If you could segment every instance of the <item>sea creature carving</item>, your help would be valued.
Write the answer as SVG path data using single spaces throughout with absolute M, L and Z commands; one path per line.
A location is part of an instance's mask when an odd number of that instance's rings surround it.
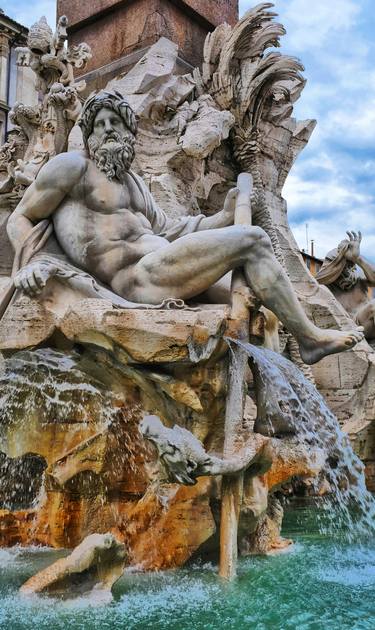
M 321 471 L 325 461 L 326 455 L 323 449 L 318 447 L 312 449 L 301 443 L 262 436 L 257 433 L 245 433 L 238 442 L 235 452 L 232 457 L 222 457 L 206 451 L 201 441 L 192 433 L 183 427 L 176 425 L 171 428 L 164 425 L 157 416 L 144 416 L 139 426 L 140 431 L 144 438 L 149 441 L 155 446 L 162 469 L 160 481 L 167 483 L 176 483 L 184 485 L 195 485 L 199 476 L 235 475 L 241 472 L 246 472 L 247 479 L 264 475 L 273 468 L 270 474 L 270 479 L 278 477 L 279 473 L 275 473 L 276 468 L 283 469 L 282 476 L 284 482 L 296 475 L 302 477 L 316 478 Z
M 235 474 L 250 467 L 257 458 L 257 451 L 253 439 L 239 451 L 233 458 L 221 458 L 213 454 L 207 453 L 201 441 L 188 430 L 180 426 L 176 425 L 172 428 L 165 427 L 158 417 L 149 415 L 144 417 L 140 425 L 140 430 L 144 438 L 153 443 L 157 450 L 161 462 L 169 482 L 178 483 L 186 485 L 195 485 L 198 477 Z M 257 467 L 257 475 L 260 469 L 262 473 L 270 467 L 272 460 L 265 457 L 261 464 Z

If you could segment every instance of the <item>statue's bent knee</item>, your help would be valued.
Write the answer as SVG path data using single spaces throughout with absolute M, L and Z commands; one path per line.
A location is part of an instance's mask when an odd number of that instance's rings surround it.
M 253 247 L 270 249 L 272 247 L 270 239 L 266 232 L 262 228 L 258 226 L 251 226 L 241 225 L 243 226 L 238 226 L 241 230 L 243 237 L 246 242 L 246 245 Z

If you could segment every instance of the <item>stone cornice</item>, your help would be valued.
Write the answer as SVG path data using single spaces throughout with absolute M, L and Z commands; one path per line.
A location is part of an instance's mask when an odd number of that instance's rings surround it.
M 28 33 L 28 29 L 11 18 L 0 12 L 0 34 L 5 36 L 10 40 L 10 45 L 15 43 L 19 45 L 25 44 L 27 37 Z

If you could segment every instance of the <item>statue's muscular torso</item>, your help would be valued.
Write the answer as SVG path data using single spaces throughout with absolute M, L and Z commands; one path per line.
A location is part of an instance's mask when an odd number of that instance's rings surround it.
M 84 172 L 78 183 L 75 183 L 54 212 L 52 218 L 57 238 L 70 260 L 82 268 L 92 273 L 104 282 L 110 284 L 116 273 L 136 263 L 146 254 L 168 245 L 168 240 L 154 234 L 149 220 L 144 216 L 144 200 L 132 177 L 128 174 L 124 184 L 109 180 L 90 159 L 85 158 Z

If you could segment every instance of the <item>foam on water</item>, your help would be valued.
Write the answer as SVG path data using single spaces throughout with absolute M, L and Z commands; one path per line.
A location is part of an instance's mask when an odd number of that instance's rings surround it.
M 32 563 L 34 558 L 43 554 L 47 556 L 51 554 L 52 550 L 50 547 L 32 545 L 25 547 L 18 545 L 8 548 L 0 548 L 0 568 L 8 569 L 20 563 L 27 561 Z M 60 550 L 59 553 L 64 554 L 66 550 Z
M 293 552 L 284 556 L 240 558 L 238 579 L 229 585 L 217 579 L 217 567 L 211 564 L 198 563 L 175 571 L 140 574 L 128 573 L 116 584 L 113 603 L 104 607 L 97 607 L 94 601 L 83 598 L 70 602 L 52 601 L 42 597 L 26 599 L 18 597 L 17 590 L 25 577 L 35 572 L 38 555 L 35 551 L 29 556 L 20 556 L 19 579 L 9 588 L 10 568 L 0 572 L 0 627 L 15 630 L 66 630 L 101 630 L 105 629 L 136 630 L 242 630 L 374 630 L 375 581 L 371 573 L 374 563 L 374 551 L 371 546 L 361 546 L 329 540 L 321 535 L 307 536 L 304 522 L 304 536 L 300 543 L 297 533 L 297 544 Z M 56 552 L 50 551 L 43 558 L 44 565 L 50 564 L 56 557 Z M 288 519 L 295 518 L 293 513 Z
M 15 554 L 11 552 L 6 549 L 1 549 L 0 547 L 0 568 L 2 569 L 7 567 L 14 561 L 17 556 L 15 556 Z

